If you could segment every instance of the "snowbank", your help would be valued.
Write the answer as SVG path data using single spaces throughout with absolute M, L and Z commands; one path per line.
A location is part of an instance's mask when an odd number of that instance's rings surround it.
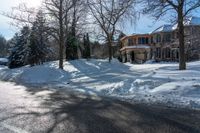
M 0 58 L 0 62 L 8 62 L 8 59 L 6 58 Z
M 34 84 L 47 84 L 56 83 L 65 82 L 69 81 L 70 75 L 65 71 L 58 69 L 54 68 L 49 65 L 49 68 L 48 65 L 41 65 L 43 66 L 27 67 L 20 68 L 14 69 L 9 69 L 5 67 L 1 67 L 0 72 L 0 79 L 6 81 L 10 81 L 19 83 Z
M 64 63 L 64 70 L 58 70 L 58 62 L 50 62 L 43 65 L 30 68 L 31 67 L 25 67 L 11 70 L 5 67 L 0 67 L 0 79 L 5 80 L 28 84 L 47 85 L 52 86 L 55 88 L 60 88 L 64 89 L 69 88 L 86 93 L 118 97 L 119 98 L 132 102 L 133 101 L 149 103 L 154 103 L 165 104 L 171 106 L 176 106 L 196 108 L 200 108 L 200 61 L 188 63 L 188 70 L 184 71 L 178 71 L 178 63 L 157 63 L 147 62 L 146 64 L 138 65 L 134 65 L 129 63 L 123 64 L 114 59 L 110 64 L 107 60 L 77 60 Z
M 8 63 L 8 59 L 6 58 L 0 58 L 0 65 L 6 65 Z
M 24 82 L 25 83 L 50 83 L 57 82 L 57 83 L 66 81 L 66 82 L 68 81 L 70 76 L 69 75 L 68 73 L 62 70 L 53 68 L 37 66 L 29 69 L 25 69 L 21 74 L 20 77 L 20 81 Z

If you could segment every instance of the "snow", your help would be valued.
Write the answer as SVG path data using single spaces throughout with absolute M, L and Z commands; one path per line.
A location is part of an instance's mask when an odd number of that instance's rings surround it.
M 198 17 L 191 17 L 190 20 L 190 25 L 200 25 L 200 18 Z
M 188 19 L 184 21 L 184 25 L 187 26 L 191 26 L 191 25 L 195 26 L 196 25 L 200 25 L 200 17 L 192 17 L 188 18 Z M 175 24 L 172 29 L 175 30 L 177 29 L 178 25 L 179 24 Z
M 7 63 L 8 61 L 8 59 L 6 58 L 0 58 L 0 62 L 2 62 Z
M 75 91 L 79 91 L 85 93 L 96 95 L 104 95 L 119 98 L 131 102 L 141 102 L 151 104 L 153 103 L 158 104 L 164 104 L 168 106 L 183 107 L 187 107 L 191 108 L 200 109 L 200 61 L 188 63 L 188 69 L 184 71 L 179 71 L 177 63 L 166 62 L 156 63 L 150 61 L 144 64 L 139 65 L 127 63 L 123 64 L 114 59 L 110 64 L 107 60 L 94 60 L 96 59 L 86 60 L 81 59 L 79 60 L 70 61 L 64 63 L 64 70 L 57 69 L 58 67 L 58 61 L 45 63 L 44 65 L 32 67 L 28 67 L 28 66 L 16 69 L 9 69 L 4 66 L 0 66 L 0 79 L 5 81 L 9 81 L 16 82 L 22 85 L 27 84 L 41 86 L 45 85 L 45 86 L 58 89 L 69 89 Z
M 151 33 L 166 32 L 170 32 L 177 29 L 178 24 L 174 24 L 176 25 L 163 25 L 158 28 L 152 32 L 150 32 L 151 35 Z M 192 17 L 188 18 L 188 19 L 184 21 L 184 25 L 187 26 L 196 25 L 200 25 L 200 17 Z
M 147 45 L 136 45 L 132 46 L 126 46 L 121 49 L 121 51 L 127 49 L 150 49 L 151 47 Z
M 21 73 L 21 76 L 20 81 L 22 81 L 26 83 L 46 83 L 57 82 L 61 82 L 66 81 L 69 77 L 68 73 L 64 71 L 53 68 L 37 66 L 38 67 L 35 67 L 31 69 L 30 68 L 23 71 L 23 73 Z
M 36 84 L 54 83 L 55 82 L 57 83 L 65 81 L 70 78 L 68 72 L 58 69 L 57 70 L 54 66 L 54 63 L 52 62 L 51 64 L 39 66 L 31 67 L 26 67 L 14 69 L 9 69 L 6 67 L 0 67 L 0 79 L 7 81 L 13 81 L 19 83 Z
M 161 26 L 152 32 L 151 33 L 164 32 L 169 32 L 173 30 L 172 27 L 173 29 L 173 25 L 163 25 Z

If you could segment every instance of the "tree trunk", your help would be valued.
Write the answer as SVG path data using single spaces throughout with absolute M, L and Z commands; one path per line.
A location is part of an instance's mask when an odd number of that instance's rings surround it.
M 112 42 L 111 35 L 109 35 L 108 38 L 108 44 L 109 52 L 108 50 L 109 54 L 109 62 L 111 62 L 112 58 Z
M 184 41 L 185 43 L 184 37 L 185 39 L 184 32 L 184 26 L 183 21 L 184 21 L 183 17 L 183 13 L 181 8 L 178 12 L 178 27 L 179 43 L 179 55 L 180 53 L 179 60 L 179 70 L 184 70 L 186 69 L 186 65 L 185 52 L 185 45 Z
M 59 48 L 59 68 L 62 69 L 63 69 L 63 54 L 64 46 L 64 42 L 62 38 L 64 37 L 60 37 Z
M 63 69 L 63 57 L 64 43 L 64 38 L 63 23 L 63 0 L 60 0 L 60 4 L 59 15 L 59 34 L 60 32 L 59 39 L 59 68 L 62 69 Z

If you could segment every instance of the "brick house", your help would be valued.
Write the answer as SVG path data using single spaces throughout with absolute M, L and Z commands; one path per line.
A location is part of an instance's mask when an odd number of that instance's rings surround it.
M 128 61 L 138 63 L 142 63 L 150 59 L 154 59 L 156 61 L 179 61 L 179 43 L 178 38 L 177 25 L 163 25 L 155 30 L 149 34 L 136 34 L 129 36 L 125 36 L 125 37 L 121 39 L 122 44 L 121 55 L 123 59 L 123 63 Z M 192 17 L 190 18 L 184 22 L 185 28 L 185 52 L 187 60 L 187 61 L 196 60 L 200 59 L 200 18 L 196 17 Z M 134 59 L 133 57 L 134 54 Z
M 140 63 L 143 63 L 148 60 L 151 59 L 152 53 L 151 55 L 152 47 L 152 36 L 148 34 L 133 34 L 135 35 L 127 36 L 123 37 L 120 41 L 122 42 L 122 48 L 120 50 L 122 58 L 122 62 Z

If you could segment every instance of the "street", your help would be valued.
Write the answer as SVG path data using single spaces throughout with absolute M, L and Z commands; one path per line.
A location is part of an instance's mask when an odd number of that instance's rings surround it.
M 131 104 L 115 99 L 98 96 L 85 95 L 77 92 L 58 90 L 53 88 L 43 87 L 38 88 L 36 87 L 24 87 L 17 85 L 13 88 L 7 87 L 5 82 L 0 89 L 0 133 L 200 133 L 200 111 L 195 111 L 187 109 L 175 109 L 162 106 L 138 104 Z

